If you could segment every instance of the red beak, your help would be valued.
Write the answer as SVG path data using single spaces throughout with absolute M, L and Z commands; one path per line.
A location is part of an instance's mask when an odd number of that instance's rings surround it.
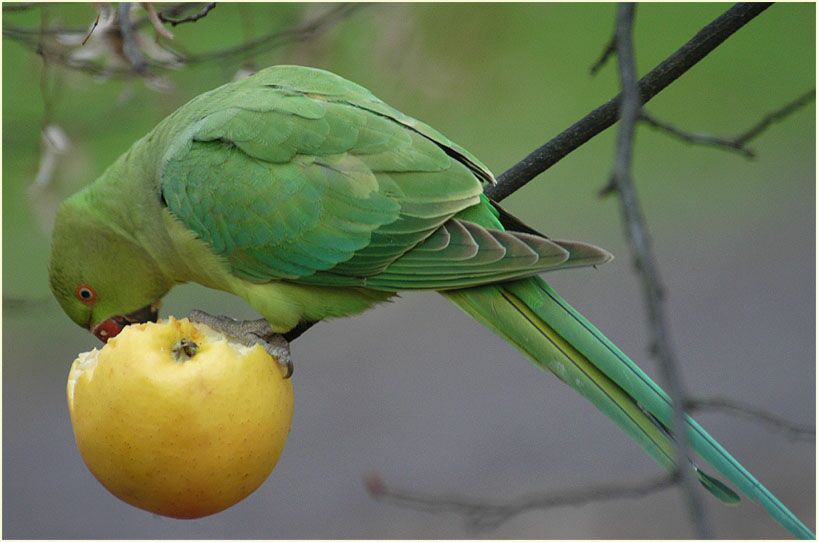
M 94 335 L 104 343 L 117 335 L 128 325 L 134 323 L 156 322 L 158 317 L 159 309 L 159 303 L 157 302 L 125 315 L 116 315 L 104 321 L 95 327 L 92 331 Z

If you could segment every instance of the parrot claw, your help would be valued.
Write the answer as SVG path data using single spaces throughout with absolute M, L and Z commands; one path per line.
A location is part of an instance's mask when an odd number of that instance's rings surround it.
M 284 378 L 289 379 L 292 375 L 294 371 L 294 367 L 291 356 L 289 343 L 283 335 L 279 334 L 274 334 L 262 336 L 250 331 L 249 335 L 256 337 L 255 344 L 260 344 L 268 354 L 275 358 L 281 365 L 285 366 L 287 371 Z
M 251 347 L 257 344 L 261 345 L 267 353 L 276 359 L 282 366 L 286 367 L 285 379 L 289 379 L 294 371 L 294 366 L 292 361 L 289 343 L 283 335 L 274 332 L 268 322 L 264 319 L 240 321 L 226 316 L 212 315 L 200 310 L 193 310 L 189 316 L 189 320 L 204 324 L 232 338 L 247 346 Z

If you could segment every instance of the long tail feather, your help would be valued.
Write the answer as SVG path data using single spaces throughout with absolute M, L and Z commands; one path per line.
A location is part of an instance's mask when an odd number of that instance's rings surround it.
M 672 405 L 666 393 L 597 329 L 566 302 L 538 276 L 508 283 L 444 292 L 440 292 L 470 315 L 516 346 L 543 368 L 547 369 L 588 399 L 622 428 L 662 466 L 671 471 L 675 465 L 672 437 L 665 428 L 672 425 Z M 691 448 L 716 470 L 739 488 L 744 494 L 760 503 L 774 519 L 799 538 L 815 539 L 815 535 L 788 509 L 725 450 L 695 420 L 687 417 L 687 427 Z M 726 486 L 703 472 L 693 464 L 703 486 L 725 503 L 737 502 L 738 497 Z

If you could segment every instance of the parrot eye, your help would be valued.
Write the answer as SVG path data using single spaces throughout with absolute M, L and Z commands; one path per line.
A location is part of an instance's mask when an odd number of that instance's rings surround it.
M 82 284 L 77 287 L 75 294 L 78 299 L 82 302 L 86 304 L 92 304 L 96 299 L 96 292 L 89 285 Z

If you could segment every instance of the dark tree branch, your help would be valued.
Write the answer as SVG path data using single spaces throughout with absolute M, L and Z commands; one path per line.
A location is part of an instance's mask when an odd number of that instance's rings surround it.
M 606 65 L 608 61 L 615 52 L 616 50 L 616 46 L 615 33 L 610 39 L 605 48 L 596 62 L 591 66 L 590 71 L 590 75 L 593 76 L 602 68 Z
M 619 95 L 591 112 L 551 140 L 528 155 L 501 175 L 496 185 L 487 188 L 486 193 L 496 201 L 501 201 L 583 144 L 615 123 L 618 118 Z M 642 104 L 647 102 L 696 64 L 733 34 L 770 6 L 770 4 L 754 3 L 741 3 L 735 5 L 706 26 L 692 38 L 639 81 L 639 87 Z
M 742 417 L 765 426 L 784 435 L 793 440 L 815 443 L 816 427 L 803 424 L 795 423 L 777 415 L 768 412 L 760 408 L 740 402 L 718 397 L 694 399 L 687 400 L 687 407 L 689 411 L 702 410 L 720 411 Z
M 652 127 L 665 132 L 674 137 L 691 144 L 709 146 L 738 153 L 748 158 L 755 158 L 755 152 L 746 145 L 761 134 L 774 123 L 783 119 L 815 100 L 815 88 L 778 109 L 764 116 L 760 121 L 744 132 L 734 137 L 723 137 L 705 133 L 688 132 L 658 119 L 643 111 L 639 119 Z
M 365 478 L 365 485 L 370 495 L 374 498 L 400 506 L 433 513 L 454 513 L 463 516 L 468 527 L 474 529 L 492 529 L 520 514 L 534 510 L 546 510 L 563 507 L 578 506 L 617 499 L 640 498 L 668 489 L 675 484 L 674 478 L 666 475 L 632 484 L 607 484 L 570 491 L 545 493 L 526 496 L 510 502 L 495 502 L 472 500 L 460 497 L 427 495 L 386 486 L 379 475 L 371 474 Z
M 165 13 L 167 12 L 159 12 L 158 17 L 162 22 L 169 23 L 174 27 L 180 24 L 191 22 L 195 23 L 197 21 L 203 18 L 212 10 L 216 7 L 216 2 L 212 2 L 207 4 L 195 14 L 179 19 L 175 19 Z
M 81 45 L 85 45 L 90 38 L 94 31 L 97 27 L 101 16 L 101 14 L 99 11 L 91 27 L 88 31 L 81 43 Z

